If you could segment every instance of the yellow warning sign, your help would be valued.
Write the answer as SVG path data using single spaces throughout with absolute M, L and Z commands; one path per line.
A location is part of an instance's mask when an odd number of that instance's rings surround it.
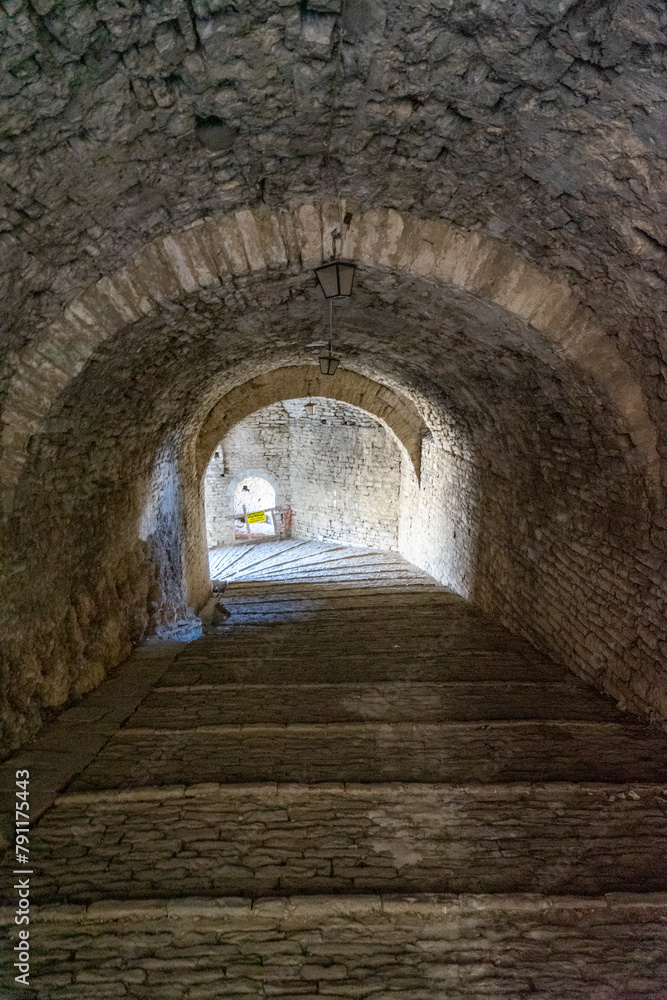
M 265 511 L 256 511 L 258 512 L 247 513 L 247 522 L 250 524 L 266 521 L 266 516 Z

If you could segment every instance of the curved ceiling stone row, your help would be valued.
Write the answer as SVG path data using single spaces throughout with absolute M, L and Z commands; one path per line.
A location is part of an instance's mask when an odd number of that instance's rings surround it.
M 341 370 L 334 380 L 311 365 L 275 369 L 245 383 L 223 397 L 209 413 L 202 427 L 196 443 L 197 470 L 201 476 L 205 471 L 214 449 L 221 440 L 237 423 L 256 411 L 277 402 L 311 396 L 334 399 L 362 409 L 373 416 L 389 429 L 402 447 L 412 465 L 416 476 L 420 474 L 422 432 L 428 431 L 416 409 L 405 399 L 390 389 L 350 370 Z
M 339 205 L 305 206 L 289 211 L 247 210 L 213 218 L 149 244 L 130 265 L 96 283 L 71 302 L 60 319 L 53 323 L 34 345 L 23 351 L 5 401 L 3 417 L 3 485 L 6 511 L 11 504 L 11 489 L 20 472 L 28 440 L 56 397 L 83 366 L 100 342 L 155 311 L 162 302 L 175 301 L 202 288 L 211 288 L 240 275 L 285 269 L 295 272 L 314 267 L 329 256 L 330 234 L 341 221 Z M 392 210 L 374 210 L 354 216 L 345 230 L 344 252 L 369 266 L 421 277 L 470 291 L 507 310 L 556 343 L 588 376 L 592 377 L 624 418 L 627 433 L 641 454 L 654 487 L 659 485 L 657 436 L 643 400 L 640 383 L 618 353 L 616 346 L 565 284 L 552 281 L 517 255 L 503 251 L 491 240 L 459 230 L 442 220 L 412 220 Z

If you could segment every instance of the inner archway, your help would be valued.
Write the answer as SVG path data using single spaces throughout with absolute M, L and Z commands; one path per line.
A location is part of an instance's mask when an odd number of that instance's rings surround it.
M 410 462 L 395 436 L 366 410 L 341 401 L 319 396 L 283 400 L 258 409 L 232 425 L 216 446 L 203 478 L 208 549 L 246 541 L 256 535 L 335 541 L 387 550 L 399 548 L 401 483 L 415 480 Z M 276 507 L 276 490 L 271 490 L 271 502 L 265 498 L 265 489 L 258 488 L 260 474 L 279 485 L 281 510 L 254 524 L 246 532 L 238 522 L 238 514 Z M 232 494 L 236 526 L 231 524 L 227 508 Z M 405 461 L 410 469 L 401 471 Z M 287 519 L 288 530 L 282 530 Z

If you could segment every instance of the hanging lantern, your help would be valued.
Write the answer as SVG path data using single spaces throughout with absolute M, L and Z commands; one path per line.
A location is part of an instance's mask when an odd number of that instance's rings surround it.
M 315 269 L 315 274 L 324 294 L 327 299 L 337 299 L 351 296 L 356 265 L 351 263 L 336 260 Z
M 336 358 L 330 354 L 328 355 L 319 357 L 319 362 L 321 373 L 325 375 L 334 375 L 340 363 L 340 359 Z
M 333 257 L 330 263 L 315 268 L 316 277 L 325 297 L 329 302 L 329 336 L 328 355 L 319 357 L 319 365 L 322 374 L 333 376 L 336 372 L 341 360 L 333 356 L 333 300 L 351 296 L 356 264 L 337 259 L 337 248 L 336 241 L 342 238 L 336 229 L 332 234 L 333 244 Z
M 315 411 L 315 402 L 309 401 L 305 404 L 304 409 L 307 415 L 312 416 Z

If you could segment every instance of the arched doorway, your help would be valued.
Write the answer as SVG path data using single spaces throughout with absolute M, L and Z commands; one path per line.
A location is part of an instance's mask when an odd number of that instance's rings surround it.
M 252 534 L 271 535 L 275 534 L 272 512 L 276 505 L 276 496 L 274 487 L 265 479 L 255 475 L 250 475 L 243 479 L 236 485 L 233 495 L 233 513 L 236 526 L 247 524 Z M 260 515 L 265 515 L 263 520 Z

